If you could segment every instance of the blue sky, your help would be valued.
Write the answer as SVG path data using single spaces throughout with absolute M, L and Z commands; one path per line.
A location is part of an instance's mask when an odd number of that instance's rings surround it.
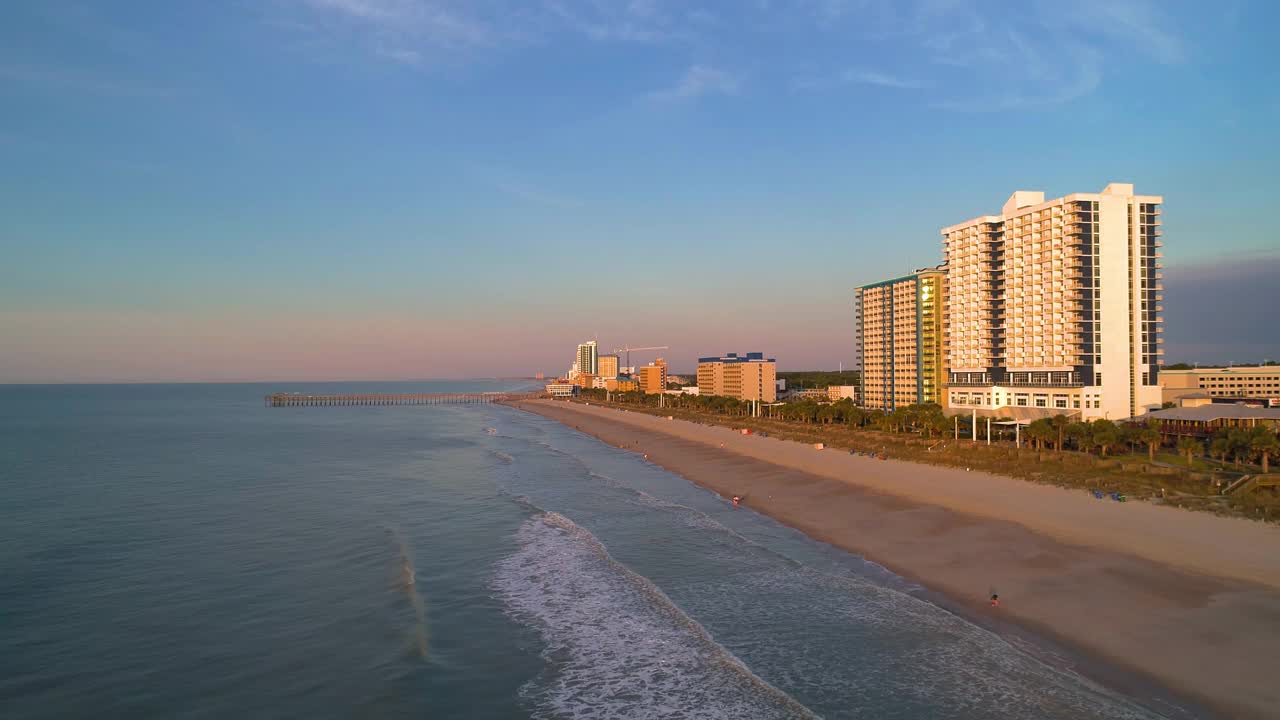
M 1280 267 L 1280 245 L 1268 212 L 1278 192 L 1279 61 L 1270 32 L 1280 15 L 1272 3 L 1103 1 L 1002 3 L 958 0 L 740 0 L 317 0 L 73 2 L 16 0 L 0 8 L 0 354 L 0 382 L 80 380 L 202 380 L 451 376 L 564 370 L 576 341 L 598 335 L 604 345 L 665 344 L 677 369 L 708 353 L 763 350 L 789 368 L 829 367 L 852 360 L 851 288 L 939 262 L 940 227 L 996 210 L 1014 189 L 1040 189 L 1053 196 L 1125 181 L 1165 198 L 1169 361 L 1280 357 L 1276 332 L 1205 343 L 1196 320 L 1223 298 L 1224 267 Z M 1261 299 L 1272 276 L 1232 291 Z M 1269 321 L 1259 303 L 1246 303 L 1246 318 Z

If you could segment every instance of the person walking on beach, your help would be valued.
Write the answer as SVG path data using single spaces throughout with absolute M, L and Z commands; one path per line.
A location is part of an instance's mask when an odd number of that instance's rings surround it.
M 990 601 L 990 606 L 993 608 L 1000 608 L 1000 602 L 998 594 L 992 593 Z

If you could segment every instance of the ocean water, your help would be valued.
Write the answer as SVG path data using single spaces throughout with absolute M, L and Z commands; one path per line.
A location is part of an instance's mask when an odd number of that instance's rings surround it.
M 1129 718 L 1186 717 L 1158 700 L 1125 697 L 1083 678 L 1055 651 L 991 633 L 932 603 L 927 592 L 877 566 L 805 537 L 629 454 L 553 422 L 501 406 L 265 408 L 261 396 L 270 391 L 456 392 L 515 388 L 510 382 L 453 383 L 0 387 L 0 713 L 6 718 L 349 718 Z

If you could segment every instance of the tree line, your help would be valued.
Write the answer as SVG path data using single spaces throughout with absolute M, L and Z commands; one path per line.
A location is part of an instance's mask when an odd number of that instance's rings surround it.
M 762 412 L 767 417 L 803 424 L 843 425 L 889 432 L 916 434 L 926 438 L 941 437 L 958 427 L 962 438 L 972 434 L 971 420 L 964 416 L 947 417 L 940 405 L 930 403 L 900 407 L 888 413 L 858 407 L 848 398 L 825 404 L 809 399 L 767 406 Z M 1061 414 L 1032 421 L 1022 429 L 1022 436 L 1036 449 L 1072 450 L 1099 454 L 1103 458 L 1123 447 L 1135 452 L 1145 449 L 1151 462 L 1168 439 L 1155 420 L 1116 423 L 1110 420 L 1077 421 Z M 1237 465 L 1259 459 L 1264 473 L 1269 472 L 1270 458 L 1280 454 L 1280 439 L 1273 428 L 1261 426 L 1253 428 L 1222 428 L 1206 442 L 1189 437 L 1179 437 L 1171 444 L 1190 466 L 1196 456 L 1212 456 L 1225 463 L 1230 457 Z M 662 397 L 662 406 L 732 417 L 746 417 L 752 413 L 753 403 L 723 396 L 666 395 Z M 659 394 L 646 395 L 638 391 L 607 393 L 603 390 L 585 390 L 582 394 L 585 398 L 652 407 L 659 407 Z

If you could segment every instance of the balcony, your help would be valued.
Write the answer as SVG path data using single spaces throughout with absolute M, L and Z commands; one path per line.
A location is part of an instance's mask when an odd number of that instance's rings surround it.
M 1058 381 L 1032 382 L 1019 382 L 1008 381 L 1001 383 L 1001 386 L 1015 388 L 1074 388 L 1083 387 L 1083 383 L 1079 381 Z

